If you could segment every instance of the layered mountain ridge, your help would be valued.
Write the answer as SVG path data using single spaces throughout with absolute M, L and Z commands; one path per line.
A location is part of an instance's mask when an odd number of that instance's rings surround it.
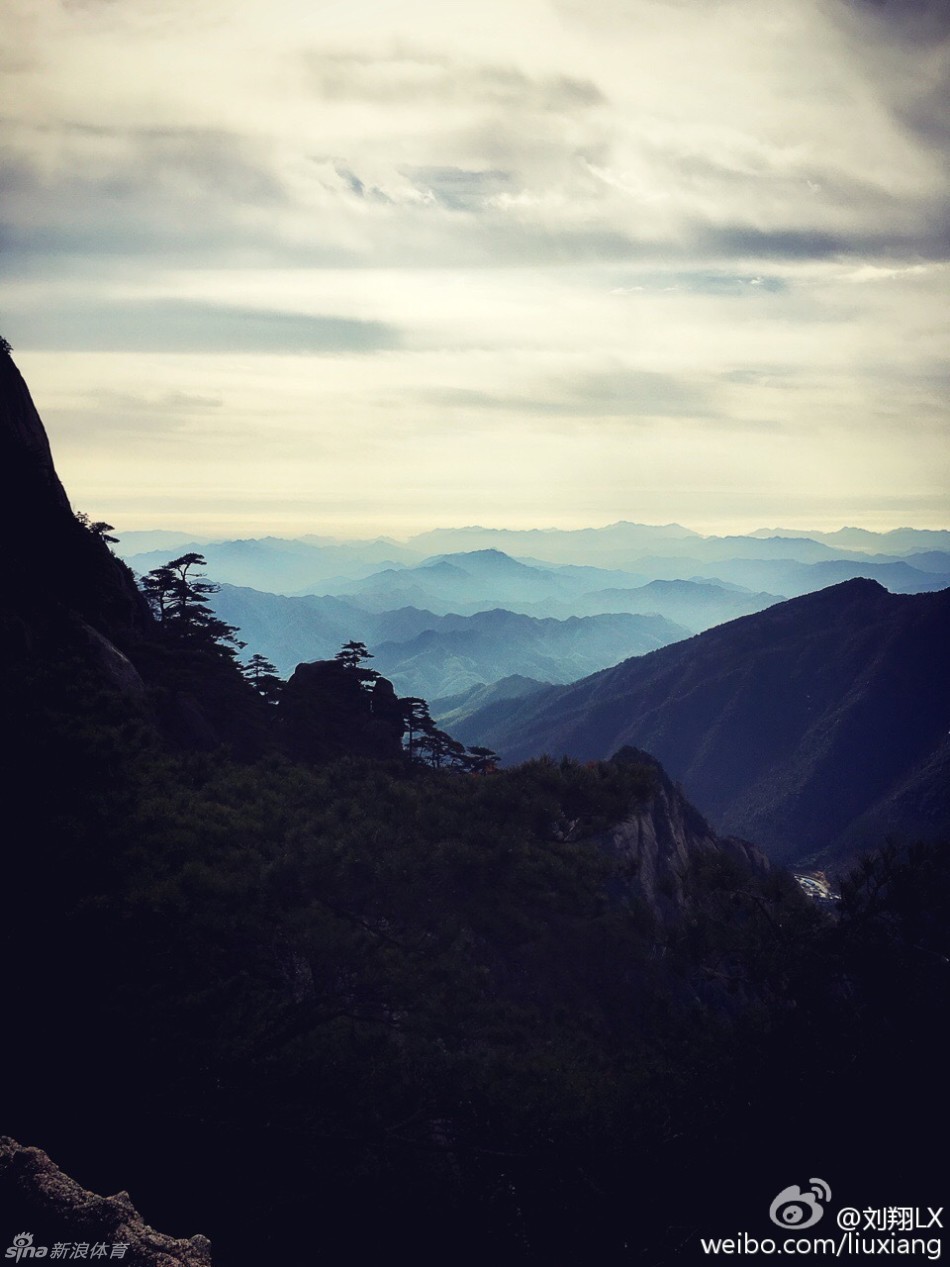
M 326 655 L 339 634 L 358 637 L 387 662 L 378 666 L 408 689 L 440 697 L 516 675 L 564 683 L 790 598 L 858 577 L 874 578 L 894 592 L 929 592 L 950 586 L 950 552 L 939 549 L 946 535 L 903 530 L 894 538 L 880 533 L 878 543 L 906 553 L 862 550 L 798 535 L 707 537 L 683 529 L 622 523 L 600 529 L 526 532 L 477 529 L 442 530 L 400 543 L 384 540 L 336 543 L 323 538 L 234 540 L 192 545 L 205 551 L 211 578 L 223 586 L 215 604 L 220 618 L 238 627 L 250 653 L 263 654 L 286 674 L 298 663 Z M 118 548 L 140 574 L 162 564 L 163 551 L 134 552 L 138 538 L 153 544 L 149 535 L 132 534 L 129 545 Z M 501 611 L 563 624 L 560 629 L 525 620 L 498 626 Z M 424 547 L 453 546 L 447 553 L 423 554 Z M 640 625 L 618 621 L 623 617 L 642 617 Z M 585 626 L 566 623 L 592 617 Z
M 950 805 L 935 778 L 926 774 L 946 747 L 950 695 L 944 655 L 950 636 L 950 592 L 893 596 L 874 581 L 859 579 L 771 607 L 565 687 L 554 687 L 455 723 L 465 741 L 489 743 L 507 760 L 517 761 L 546 752 L 596 760 L 630 743 L 654 753 L 720 830 L 750 837 L 780 860 L 853 851 L 873 840 L 884 824 L 894 827 L 896 797 L 914 798 L 914 829 L 931 838 L 950 826 Z

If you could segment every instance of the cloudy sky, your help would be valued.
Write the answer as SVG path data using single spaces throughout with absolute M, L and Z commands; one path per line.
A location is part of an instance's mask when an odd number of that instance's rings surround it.
M 950 4 L 936 0 L 444 0 L 5 0 L 0 17 L 1 324 L 50 432 L 59 469 L 76 506 L 121 528 L 165 527 L 224 534 L 319 532 L 404 535 L 433 525 L 584 526 L 616 521 L 673 522 L 715 532 L 766 527 L 948 525 L 948 254 L 950 250 Z

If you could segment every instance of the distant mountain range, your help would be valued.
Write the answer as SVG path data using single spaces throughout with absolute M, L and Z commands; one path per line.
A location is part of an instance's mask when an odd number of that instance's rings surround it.
M 223 586 L 215 604 L 220 617 L 239 628 L 249 654 L 262 653 L 287 675 L 298 663 L 331 656 L 350 637 L 365 641 L 399 689 L 441 697 L 517 675 L 560 684 L 780 602 L 856 578 L 875 580 L 894 593 L 924 593 L 950 587 L 950 532 L 903 529 L 881 535 L 855 529 L 809 536 L 797 531 L 706 538 L 679 525 L 653 526 L 620 522 L 601 529 L 516 531 L 476 528 L 437 530 L 401 543 L 386 538 L 345 542 L 314 536 L 293 540 L 272 537 L 202 543 L 173 533 L 130 534 L 119 548 L 140 575 L 191 548 L 205 555 L 209 577 Z
M 862 556 L 855 558 L 828 558 L 808 563 L 791 558 L 751 558 L 739 557 L 708 559 L 696 556 L 678 559 L 651 557 L 638 560 L 638 567 L 649 574 L 664 573 L 667 578 L 696 580 L 711 583 L 727 581 L 749 590 L 794 597 L 859 577 L 875 580 L 895 592 L 916 593 L 945 588 L 950 584 L 950 554 L 927 552 L 924 564 L 917 566 L 915 554 L 903 559 Z
M 440 696 L 513 675 L 555 682 L 570 682 L 596 669 L 581 666 L 607 667 L 626 657 L 621 648 L 630 648 L 628 654 L 639 655 L 687 636 L 687 631 L 658 615 L 609 614 L 560 620 L 536 618 L 500 609 L 464 617 L 446 616 L 438 628 L 426 630 L 407 642 L 387 642 L 377 646 L 375 663 L 401 694 L 411 690 L 426 697 Z
M 566 686 L 554 686 L 519 700 L 492 702 L 453 724 L 463 742 L 486 744 L 514 762 L 544 753 L 590 759 L 606 757 L 628 743 L 654 753 L 719 830 L 754 839 L 777 860 L 845 856 L 897 826 L 929 838 L 950 830 L 947 769 L 950 680 L 946 666 L 950 632 L 950 592 L 893 596 L 872 580 L 852 581 L 783 603 Z
M 268 537 L 255 539 L 212 541 L 181 539 L 154 542 L 154 534 L 145 534 L 147 550 L 136 549 L 138 534 L 130 534 L 117 545 L 117 551 L 136 572 L 143 574 L 165 563 L 169 558 L 192 550 L 200 553 L 207 559 L 209 574 L 218 582 L 250 587 L 280 594 L 312 593 L 330 578 L 352 579 L 398 565 L 405 561 L 418 562 L 422 555 L 390 542 L 364 542 L 353 545 L 341 543 Z
M 628 589 L 614 588 L 586 593 L 575 600 L 575 606 L 583 614 L 620 611 L 634 613 L 662 612 L 664 616 L 678 622 L 694 633 L 735 618 L 761 610 L 781 600 L 778 595 L 767 593 L 753 593 L 741 587 L 716 581 L 676 580 L 655 580 L 644 585 Z
M 365 641 L 374 654 L 373 666 L 391 680 L 400 692 L 431 697 L 447 695 L 518 673 L 550 682 L 567 682 L 607 666 L 686 637 L 689 631 L 660 616 L 625 614 L 574 617 L 564 620 L 532 617 L 499 609 L 465 616 L 405 607 L 390 611 L 368 611 L 344 599 L 317 596 L 287 597 L 224 585 L 212 601 L 219 617 L 239 628 L 250 652 L 263 653 L 286 675 L 300 662 L 332 657 L 346 640 Z
M 387 538 L 347 541 L 312 535 L 294 539 L 271 537 L 230 540 L 163 531 L 121 533 L 117 551 L 135 570 L 146 571 L 166 560 L 169 552 L 195 548 L 205 554 L 219 581 L 295 593 L 327 578 L 358 575 L 354 569 L 381 570 L 385 567 L 414 566 L 443 556 L 496 551 L 528 563 L 547 565 L 578 565 L 642 573 L 641 560 L 693 559 L 704 563 L 735 559 L 780 559 L 808 563 L 841 558 L 886 563 L 933 551 L 947 556 L 939 570 L 950 571 L 950 531 L 903 528 L 881 533 L 847 527 L 832 533 L 782 529 L 760 530 L 745 535 L 705 536 L 678 525 L 657 526 L 621 522 L 606 527 L 575 530 L 515 530 L 480 528 L 441 529 L 423 533 L 402 542 Z M 675 573 L 657 570 L 640 579 L 670 579 Z
M 950 531 L 902 528 L 879 532 L 853 527 L 845 527 L 831 532 L 811 530 L 775 529 L 759 529 L 748 535 L 755 537 L 806 537 L 838 549 L 860 550 L 870 552 L 882 551 L 889 554 L 906 554 L 930 548 L 944 552 L 950 550 Z
M 945 658 L 950 553 L 924 549 L 903 559 L 878 554 L 844 558 L 813 540 L 713 540 L 683 534 L 668 539 L 694 552 L 681 557 L 641 555 L 636 571 L 516 559 L 492 547 L 382 568 L 351 558 L 349 577 L 335 578 L 336 594 L 286 596 L 225 584 L 214 600 L 216 612 L 287 675 L 300 661 L 328 658 L 351 637 L 368 643 L 377 668 L 402 692 L 434 700 L 433 715 L 464 743 L 488 745 L 513 762 L 545 752 L 604 758 L 627 744 L 655 753 L 721 832 L 750 837 L 781 860 L 847 856 L 892 830 L 930 835 L 950 827 L 944 746 L 950 715 Z M 218 560 L 281 560 L 282 573 L 328 547 L 306 545 L 288 552 L 272 542 L 226 543 Z M 644 580 L 657 569 L 688 575 Z M 927 545 L 942 544 L 942 534 L 929 532 Z M 327 566 L 340 564 L 339 553 L 324 557 Z M 917 539 L 905 529 L 901 545 Z

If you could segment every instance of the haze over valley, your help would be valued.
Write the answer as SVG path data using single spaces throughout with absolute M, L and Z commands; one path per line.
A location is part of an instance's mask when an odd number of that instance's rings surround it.
M 663 527 L 621 523 L 601 529 L 523 533 L 480 529 L 434 531 L 406 541 L 335 542 L 325 538 L 290 540 L 274 538 L 205 542 L 169 534 L 164 549 L 138 550 L 140 544 L 154 545 L 154 534 L 124 534 L 115 548 L 140 575 L 161 564 L 171 551 L 201 550 L 210 579 L 222 587 L 212 602 L 219 616 L 238 628 L 250 654 L 263 653 L 286 676 L 301 661 L 326 658 L 349 636 L 365 641 L 379 661 L 377 667 L 405 689 L 434 699 L 514 675 L 562 684 L 790 598 L 858 577 L 875 580 L 895 593 L 924 593 L 950 586 L 950 531 L 913 531 L 856 534 L 860 546 L 839 545 L 843 534 L 832 534 L 828 540 L 781 532 L 728 538 L 706 537 L 674 524 Z M 515 556 L 500 547 L 534 550 L 534 555 Z M 445 552 L 426 554 L 433 545 Z

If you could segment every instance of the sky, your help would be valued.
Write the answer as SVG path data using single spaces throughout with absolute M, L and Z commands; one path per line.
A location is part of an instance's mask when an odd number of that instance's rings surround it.
M 162 527 L 220 535 L 405 535 L 436 526 L 582 527 L 624 519 L 722 532 L 781 527 L 950 527 L 948 278 L 950 250 L 950 3 L 935 0 L 444 0 L 4 0 L 0 23 L 0 322 L 48 429 L 60 474 L 76 508 L 125 530 Z

